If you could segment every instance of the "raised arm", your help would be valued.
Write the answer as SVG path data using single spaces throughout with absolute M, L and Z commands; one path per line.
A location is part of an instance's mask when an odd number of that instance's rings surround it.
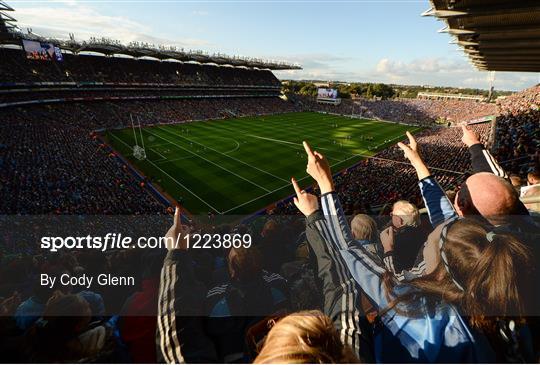
M 483 172 L 489 172 L 503 178 L 508 179 L 508 175 L 495 159 L 480 141 L 479 137 L 467 124 L 462 124 L 461 126 L 463 134 L 462 141 L 468 148 L 471 160 L 472 169 L 474 173 Z
M 306 171 L 313 177 L 319 186 L 322 195 L 321 200 L 322 210 L 326 219 L 327 219 L 329 232 L 336 249 L 340 250 L 356 246 L 353 236 L 339 200 L 337 200 L 335 205 L 329 205 L 324 197 L 330 194 L 334 193 L 334 185 L 330 167 L 326 158 L 317 151 L 313 151 L 310 145 L 304 141 L 303 143 L 308 159 Z
M 354 240 L 338 197 L 335 191 L 329 164 L 322 154 L 312 150 L 308 143 L 304 142 L 304 147 L 308 156 L 307 171 L 315 180 L 318 184 L 322 194 L 321 199 L 324 215 L 324 219 L 319 215 L 311 228 L 318 233 L 310 233 L 321 240 L 329 251 L 339 253 L 335 259 L 336 267 L 342 262 L 346 267 L 346 277 L 352 277 L 376 308 L 385 308 L 388 303 L 384 290 L 382 277 L 386 270 L 381 260 L 373 256 L 361 245 L 357 245 Z M 303 201 L 313 200 L 313 196 L 301 190 L 293 180 L 297 197 L 294 201 L 297 206 L 307 217 L 316 212 L 318 207 L 307 204 L 302 204 Z
M 374 358 L 368 349 L 373 348 L 371 332 L 361 309 L 360 296 L 360 291 L 356 283 L 350 276 L 345 262 L 329 238 L 327 224 L 321 211 L 320 211 L 317 197 L 300 189 L 295 179 L 292 180 L 296 195 L 294 202 L 297 207 L 306 217 L 306 235 L 311 250 L 316 260 L 318 277 L 322 284 L 324 303 L 323 302 L 324 313 L 331 318 L 340 336 L 342 342 L 351 347 L 357 356 L 364 362 L 373 362 Z
M 398 145 L 404 152 L 405 156 L 416 170 L 419 181 L 419 185 L 422 197 L 426 206 L 431 224 L 434 228 L 444 221 L 457 216 L 455 209 L 443 190 L 431 173 L 421 157 L 418 145 L 411 133 L 407 132 L 407 136 L 409 140 L 409 145 L 399 142 Z
M 427 209 L 430 222 L 433 228 L 437 227 L 441 223 L 457 216 L 457 213 L 444 191 L 437 181 L 433 176 L 429 176 L 419 181 L 419 185 L 423 201 Z
M 162 268 L 158 307 L 158 326 L 157 341 L 164 363 L 186 363 L 216 362 L 217 358 L 214 345 L 204 331 L 202 319 L 204 315 L 204 302 L 206 295 L 206 288 L 196 277 L 193 270 L 193 264 L 184 240 L 178 239 L 178 247 L 170 247 Z M 182 238 L 186 232 L 181 224 L 179 210 L 176 208 L 174 223 L 166 236 L 176 242 L 178 237 Z
M 325 215 L 325 226 L 321 222 L 320 232 L 326 243 L 334 247 L 339 247 L 339 252 L 343 261 L 346 264 L 348 273 L 360 287 L 373 305 L 378 309 L 384 309 L 389 305 L 388 301 L 383 283 L 383 276 L 387 270 L 381 260 L 370 253 L 361 245 L 356 245 L 353 240 L 336 192 L 332 192 L 323 195 L 321 198 L 321 205 L 326 207 L 330 214 Z

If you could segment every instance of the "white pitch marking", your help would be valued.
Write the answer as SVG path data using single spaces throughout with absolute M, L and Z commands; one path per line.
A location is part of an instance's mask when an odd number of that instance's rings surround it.
M 164 130 L 170 134 L 180 137 L 194 143 L 209 149 L 210 150 L 225 156 L 238 162 L 257 170 L 268 175 L 280 180 L 284 182 L 288 182 L 289 181 L 278 176 L 268 172 L 250 164 L 221 152 L 197 142 L 190 139 L 169 131 L 162 128 L 163 127 L 159 127 L 157 128 L 162 129 Z M 230 139 L 234 140 L 237 144 L 239 147 L 239 143 L 235 140 L 231 138 Z M 223 138 L 225 137 L 220 137 Z
M 228 172 L 233 175 L 236 176 L 241 179 L 268 192 L 271 192 L 268 189 L 241 176 L 232 171 L 231 171 L 224 167 L 199 155 L 198 154 L 188 150 L 181 146 L 163 137 L 153 133 L 148 130 L 146 130 L 146 132 L 159 138 L 169 142 L 186 151 L 198 157 L 203 160 L 207 161 L 207 162 L 212 164 L 223 170 Z
M 223 212 L 222 214 L 227 214 L 227 213 L 237 209 L 259 199 L 260 199 L 266 196 L 283 189 L 290 185 L 291 184 L 287 184 L 270 192 L 257 197 L 249 201 L 243 203 L 228 210 Z M 330 166 L 333 167 L 339 164 L 347 161 L 355 157 L 359 157 L 356 155 L 348 158 L 344 160 L 338 162 Z M 310 177 L 309 175 L 306 176 L 297 180 L 298 182 Z
M 146 160 L 150 163 L 156 168 L 166 175 L 184 189 L 190 193 L 198 199 L 217 213 L 222 215 L 223 214 L 224 214 L 200 197 L 177 180 L 168 173 L 162 169 L 157 165 L 153 162 L 149 160 Z
M 198 199 L 217 213 L 220 214 L 224 214 L 224 213 L 215 208 L 188 188 L 173 177 L 168 173 L 155 164 L 155 163 L 148 159 L 146 159 L 146 160 L 159 170 L 166 175 L 184 189 L 190 193 Z M 133 149 L 132 147 L 118 137 L 113 134 L 111 134 L 112 136 L 128 147 L 128 148 Z
M 160 157 L 161 155 L 161 159 L 160 160 L 156 160 L 155 162 L 164 161 L 162 160 L 166 160 L 168 159 L 156 150 L 154 148 L 150 148 L 150 150 L 159 155 Z

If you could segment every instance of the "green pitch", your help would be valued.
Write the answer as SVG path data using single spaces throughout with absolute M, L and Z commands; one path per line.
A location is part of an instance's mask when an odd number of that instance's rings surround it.
M 303 186 L 311 185 L 312 181 L 305 172 L 306 158 L 301 141 L 306 140 L 317 150 L 326 156 L 335 173 L 404 138 L 405 130 L 415 132 L 421 128 L 370 120 L 356 119 L 316 113 L 291 113 L 277 115 L 155 126 L 142 129 L 147 159 L 141 161 L 134 158 L 132 147 L 136 144 L 133 129 L 108 131 L 107 137 L 112 146 L 148 177 L 193 214 L 204 214 L 211 212 L 222 214 L 244 214 L 254 212 L 294 193 L 289 178 L 296 177 Z M 139 130 L 137 136 L 141 146 Z

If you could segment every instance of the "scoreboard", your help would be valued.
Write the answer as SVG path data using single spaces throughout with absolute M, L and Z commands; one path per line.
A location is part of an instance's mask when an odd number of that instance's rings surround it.
M 336 89 L 326 88 L 319 88 L 318 91 L 318 99 L 337 99 L 338 97 L 338 92 Z
M 338 90 L 330 88 L 319 88 L 317 94 L 317 102 L 327 104 L 338 105 L 342 102 L 340 98 L 338 98 Z

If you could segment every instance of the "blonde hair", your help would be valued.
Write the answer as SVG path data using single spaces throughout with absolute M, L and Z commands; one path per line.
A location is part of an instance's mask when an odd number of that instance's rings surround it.
M 375 242 L 377 238 L 378 234 L 377 224 L 370 216 L 363 214 L 357 214 L 351 222 L 351 228 L 354 238 L 360 240 L 367 240 L 371 242 Z
M 404 226 L 411 226 L 415 227 L 419 226 L 420 222 L 420 216 L 418 208 L 413 204 L 407 201 L 403 200 L 399 200 L 393 204 L 392 210 L 392 214 L 401 218 Z
M 339 335 L 330 318 L 319 311 L 304 311 L 291 314 L 280 320 L 275 324 L 268 334 L 263 346 L 254 363 L 358 363 L 359 359 L 354 355 L 351 349 L 340 341 Z

